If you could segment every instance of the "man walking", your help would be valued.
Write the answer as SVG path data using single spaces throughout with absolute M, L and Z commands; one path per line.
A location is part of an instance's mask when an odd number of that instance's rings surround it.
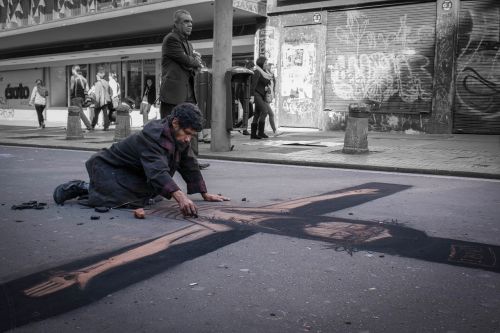
M 85 101 L 87 94 L 89 90 L 89 85 L 87 79 L 83 76 L 79 65 L 72 65 L 72 75 L 70 79 L 71 101 L 71 105 L 79 107 L 79 114 L 88 131 L 92 130 L 91 124 L 89 120 L 83 111 L 83 105 Z
M 192 44 L 188 41 L 188 37 L 191 35 L 193 24 L 192 18 L 189 12 L 181 9 L 176 11 L 174 15 L 174 27 L 172 31 L 164 37 L 162 48 L 162 80 L 160 90 L 160 109 L 161 119 L 166 118 L 177 104 L 187 102 L 197 104 L 194 88 L 194 78 L 196 74 L 202 67 L 201 55 L 194 51 Z M 198 139 L 194 135 L 191 144 L 195 155 L 198 155 Z M 200 170 L 209 166 L 208 164 L 200 164 Z

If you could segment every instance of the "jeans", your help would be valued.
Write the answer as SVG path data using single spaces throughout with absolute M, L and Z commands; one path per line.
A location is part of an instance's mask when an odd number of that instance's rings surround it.
M 254 115 L 252 122 L 253 123 L 265 123 L 265 120 L 268 114 L 273 112 L 272 111 L 270 106 L 259 93 L 255 93 L 254 100 L 255 104 Z
M 83 105 L 84 99 L 80 97 L 76 97 L 71 99 L 71 105 L 74 106 L 78 106 L 80 109 L 79 113 L 80 117 L 87 129 L 91 129 L 91 124 L 89 120 L 83 111 Z
M 35 109 L 37 113 L 39 126 L 41 126 L 45 123 L 44 122 L 43 112 L 46 106 L 46 105 L 35 104 Z
M 147 125 L 146 124 L 148 121 L 148 116 L 150 111 L 151 105 L 152 104 L 141 102 L 140 107 L 140 113 L 142 114 L 143 118 L 143 125 Z
M 110 124 L 110 120 L 108 114 L 108 106 L 106 105 L 102 105 L 104 106 L 96 107 L 95 106 L 94 113 L 94 117 L 92 121 L 92 128 L 94 128 L 97 124 L 100 112 L 101 112 L 102 109 L 103 114 L 104 126 L 104 130 L 106 130 L 108 129 Z

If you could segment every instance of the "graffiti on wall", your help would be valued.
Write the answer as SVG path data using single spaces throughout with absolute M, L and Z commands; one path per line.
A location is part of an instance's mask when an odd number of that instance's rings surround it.
M 430 71 L 433 65 L 432 60 L 417 51 L 422 43 L 426 43 L 434 37 L 434 28 L 425 25 L 417 27 L 408 26 L 406 14 L 400 17 L 398 30 L 391 32 L 377 32 L 370 29 L 370 17 L 358 11 L 347 11 L 346 25 L 338 26 L 335 31 L 336 44 L 332 63 L 328 65 L 333 92 L 336 97 L 342 100 L 366 100 L 379 107 L 384 103 L 395 101 L 410 104 L 418 102 L 423 102 L 429 106 L 432 96 L 432 75 Z
M 461 39 L 459 54 L 457 61 L 457 80 L 456 89 L 457 105 L 456 112 L 476 116 L 486 121 L 500 118 L 500 7 L 498 4 L 494 7 L 471 9 L 464 12 L 461 17 L 461 25 L 459 34 Z

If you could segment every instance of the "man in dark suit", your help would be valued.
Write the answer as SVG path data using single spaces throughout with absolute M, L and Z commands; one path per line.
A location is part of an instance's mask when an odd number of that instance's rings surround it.
M 192 44 L 188 41 L 188 37 L 191 35 L 193 23 L 192 18 L 189 12 L 181 9 L 176 11 L 174 15 L 174 27 L 172 31 L 164 37 L 162 48 L 162 79 L 160 91 L 160 109 L 161 119 L 166 118 L 177 104 L 187 102 L 197 104 L 194 88 L 194 78 L 197 72 L 201 69 L 202 65 L 201 55 L 194 51 Z M 193 137 L 191 144 L 195 154 L 198 155 L 198 142 L 197 137 Z M 200 169 L 208 167 L 208 164 L 200 164 Z

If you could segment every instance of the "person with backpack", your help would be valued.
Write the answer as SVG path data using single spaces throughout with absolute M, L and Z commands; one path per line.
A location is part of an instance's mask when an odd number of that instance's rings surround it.
M 76 106 L 80 108 L 79 113 L 81 119 L 88 130 L 92 130 L 91 124 L 89 120 L 83 111 L 83 106 L 87 97 L 89 87 L 87 79 L 83 76 L 79 65 L 73 65 L 72 68 L 72 75 L 70 79 L 70 94 L 71 98 L 70 103 L 71 106 Z

